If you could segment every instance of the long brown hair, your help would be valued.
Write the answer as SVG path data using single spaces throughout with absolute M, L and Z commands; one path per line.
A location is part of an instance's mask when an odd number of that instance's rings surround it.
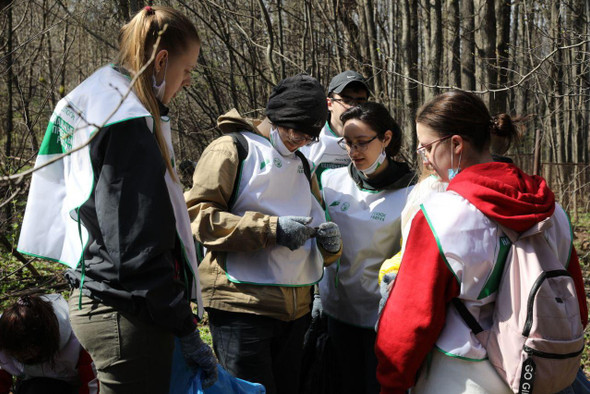
M 143 8 L 125 25 L 121 29 L 119 35 L 119 50 L 117 62 L 134 76 L 149 62 L 151 57 L 161 50 L 167 50 L 170 56 L 186 51 L 193 42 L 200 45 L 201 41 L 194 25 L 187 17 L 170 7 L 157 6 Z M 160 112 L 158 102 L 152 88 L 152 76 L 154 72 L 154 63 L 153 60 L 138 78 L 134 86 L 134 91 L 138 98 L 154 118 L 154 133 L 163 158 L 172 177 L 175 177 L 166 143 L 160 125 Z M 159 38 L 158 48 L 153 48 Z
M 480 152 L 489 147 L 492 136 L 496 136 L 506 140 L 508 145 L 518 139 L 519 134 L 516 125 L 523 120 L 519 117 L 513 118 L 507 114 L 499 114 L 495 116 L 491 116 L 484 102 L 477 96 L 469 92 L 457 90 L 453 90 L 439 95 L 435 97 L 420 108 L 416 117 L 416 122 L 429 127 L 444 137 L 450 135 L 460 135 L 470 141 L 476 150 Z
M 5 310 L 0 319 L 0 349 L 21 362 L 29 364 L 35 364 L 52 361 L 58 352 L 60 339 L 58 320 L 50 303 L 35 295 L 20 297 L 14 305 Z M 24 353 L 34 355 L 34 359 L 21 359 Z

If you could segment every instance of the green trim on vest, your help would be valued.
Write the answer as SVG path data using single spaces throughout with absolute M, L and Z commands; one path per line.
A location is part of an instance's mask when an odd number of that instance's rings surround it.
M 568 254 L 568 256 L 565 267 L 566 269 L 570 266 L 569 265 L 571 259 L 571 255 L 573 250 L 573 242 L 574 236 L 573 229 L 569 215 L 564 211 L 565 215 L 568 221 L 570 232 L 570 246 Z
M 185 266 L 187 266 L 193 276 L 193 280 L 198 280 L 194 272 L 190 263 L 187 252 L 181 237 L 177 229 L 176 234 L 179 241 L 181 247 L 181 251 Z M 185 281 L 185 288 L 187 292 L 187 299 L 190 303 L 192 295 L 192 286 L 190 289 L 188 286 L 188 279 L 186 275 L 186 269 L 183 268 L 184 277 Z M 197 255 L 198 255 L 198 251 L 195 251 Z
M 428 223 L 433 235 L 435 238 L 439 251 L 440 254 L 443 260 L 459 284 L 461 283 L 455 272 L 447 260 L 441 245 L 440 240 L 429 217 L 423 204 L 420 204 L 420 208 L 422 211 Z
M 500 282 L 509 251 L 510 251 L 512 244 L 509 238 L 505 236 L 499 237 L 499 249 L 496 261 L 494 268 L 484 286 L 479 294 L 477 299 L 480 300 L 492 294 L 498 290 Z
M 246 284 L 251 285 L 262 286 L 285 287 L 292 288 L 301 287 L 312 286 L 320 282 L 324 275 L 324 271 L 322 269 L 322 274 L 320 278 L 316 281 L 308 284 L 301 284 L 295 285 L 281 284 L 261 283 L 245 281 L 240 281 L 230 276 L 227 270 L 227 266 L 226 261 L 227 254 L 224 254 L 222 261 L 223 267 L 225 267 L 225 273 L 228 280 L 233 283 Z
M 328 131 L 335 137 L 341 137 L 333 131 L 330 126 L 328 121 L 326 121 L 326 125 L 325 126 Z
M 445 355 L 449 357 L 460 359 L 465 361 L 476 362 L 480 362 L 485 361 L 488 359 L 487 357 L 482 359 L 474 359 L 461 356 L 450 353 L 447 352 L 443 350 L 436 346 L 435 345 L 434 349 Z
M 66 263 L 58 259 L 51 258 L 46 256 L 34 254 L 17 248 L 16 250 L 21 254 L 30 256 L 43 259 L 54 262 L 60 263 L 69 267 L 70 267 L 69 264 Z

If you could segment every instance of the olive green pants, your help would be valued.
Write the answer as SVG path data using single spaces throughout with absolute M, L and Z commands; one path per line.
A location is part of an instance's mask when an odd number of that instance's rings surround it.
M 145 323 L 127 314 L 123 314 L 114 309 L 88 297 L 82 296 L 81 310 L 79 306 L 79 290 L 75 289 L 70 296 L 69 305 L 71 325 L 79 341 L 92 357 L 97 370 L 101 394 L 117 393 L 122 394 L 164 394 L 168 393 L 174 340 L 173 335 L 154 325 Z

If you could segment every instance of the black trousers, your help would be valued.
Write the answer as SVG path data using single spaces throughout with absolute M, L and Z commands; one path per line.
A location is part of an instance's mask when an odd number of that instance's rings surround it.
M 341 373 L 341 383 L 342 393 L 359 394 L 363 393 L 370 394 L 377 394 L 381 390 L 376 376 L 377 360 L 374 349 L 376 338 L 376 331 L 372 328 L 365 328 L 353 326 L 328 317 L 328 333 L 333 344 L 336 356 L 336 362 Z
M 303 349 L 303 338 L 310 322 L 310 313 L 294 321 L 287 322 L 267 317 L 244 313 L 228 312 L 209 308 L 207 309 L 214 350 L 221 365 L 233 376 L 249 381 L 263 384 L 268 394 L 295 394 L 299 392 L 300 368 Z

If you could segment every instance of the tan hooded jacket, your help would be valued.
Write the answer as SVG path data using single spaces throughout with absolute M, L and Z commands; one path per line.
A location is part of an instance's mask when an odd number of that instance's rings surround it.
M 194 172 L 192 189 L 185 193 L 193 234 L 209 250 L 199 267 L 204 307 L 227 311 L 256 314 L 287 321 L 298 319 L 310 311 L 311 297 L 311 286 L 295 287 L 270 286 L 235 283 L 228 280 L 223 262 L 225 253 L 231 251 L 254 251 L 274 245 L 276 241 L 277 223 L 278 217 L 250 211 L 241 217 L 231 213 L 228 205 L 240 163 L 236 146 L 231 136 L 222 136 L 211 143 L 203 153 Z M 224 133 L 247 130 L 268 137 L 270 129 L 269 120 L 253 121 L 243 118 L 233 109 L 218 119 L 218 126 Z M 340 258 L 342 247 L 338 253 L 329 253 L 319 246 L 326 266 Z M 312 178 L 312 192 L 321 201 L 317 178 Z

